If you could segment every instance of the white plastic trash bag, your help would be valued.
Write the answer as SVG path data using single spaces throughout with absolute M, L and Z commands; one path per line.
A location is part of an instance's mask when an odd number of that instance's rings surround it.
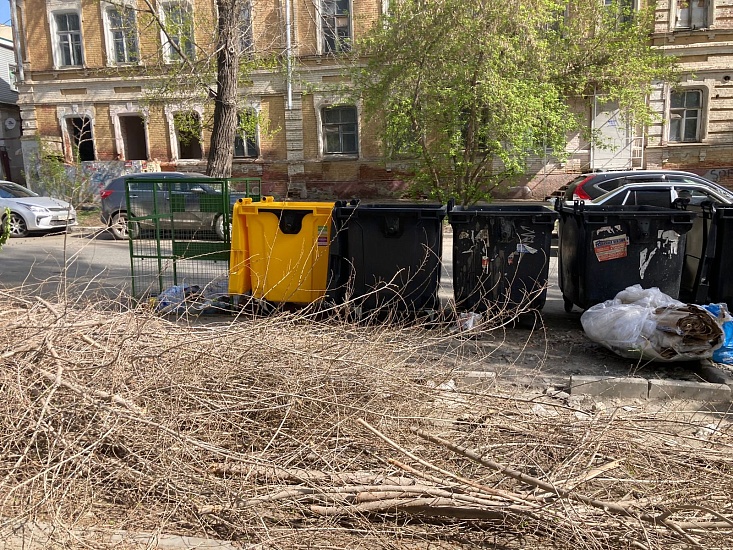
M 638 284 L 618 293 L 614 299 L 591 307 L 581 315 L 581 323 L 587 336 L 623 357 L 638 358 L 660 361 L 678 361 L 710 358 L 723 343 L 723 329 L 716 317 L 704 308 L 693 304 L 685 304 L 663 293 L 657 288 L 644 289 Z

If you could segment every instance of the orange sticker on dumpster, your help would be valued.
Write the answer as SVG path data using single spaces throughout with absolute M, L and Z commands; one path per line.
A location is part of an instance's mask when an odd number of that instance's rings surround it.
M 593 245 L 594 251 L 599 262 L 601 262 L 626 257 L 627 255 L 628 238 L 625 234 L 621 234 L 610 237 L 594 240 Z

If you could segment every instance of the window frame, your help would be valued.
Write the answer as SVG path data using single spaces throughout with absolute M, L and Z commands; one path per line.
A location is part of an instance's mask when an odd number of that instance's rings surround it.
M 707 5 L 703 7 L 703 13 L 705 20 L 699 25 L 693 25 L 692 12 L 688 11 L 687 21 L 682 24 L 678 24 L 679 4 L 682 0 L 673 0 L 669 2 L 669 10 L 670 30 L 677 32 L 685 32 L 708 29 L 713 27 L 714 23 L 715 5 L 715 0 L 704 0 Z M 699 0 L 687 0 L 690 1 L 701 1 Z
M 351 42 L 353 39 L 353 26 L 352 22 L 353 0 L 319 0 L 319 31 L 320 35 L 319 40 L 319 47 L 322 55 L 337 55 L 351 51 Z M 338 7 L 341 2 L 345 2 L 349 5 L 345 9 Z M 346 36 L 340 36 L 339 34 L 339 29 L 346 29 Z M 339 19 L 346 18 L 346 25 L 339 25 Z M 329 38 L 333 40 L 333 46 L 330 45 Z M 330 11 L 330 7 L 333 7 L 333 12 Z M 328 19 L 332 20 L 330 26 Z
M 82 150 L 80 146 L 82 142 L 81 137 L 77 140 L 73 134 L 69 131 L 69 125 L 73 119 L 88 120 L 88 126 L 84 122 L 79 132 L 89 132 L 89 141 L 91 149 L 92 159 L 83 159 L 79 156 L 78 160 L 81 162 L 88 162 L 98 160 L 96 145 L 94 126 L 94 116 L 88 112 L 81 112 L 77 113 L 71 112 L 66 112 L 59 119 L 62 130 L 62 135 L 65 136 L 64 143 L 68 143 L 72 149 L 67 151 L 64 145 L 64 157 L 66 161 L 76 162 L 77 158 L 74 155 L 73 147 L 76 147 L 78 151 Z
M 52 35 L 52 47 L 55 67 L 58 69 L 71 69 L 83 67 L 85 63 L 84 46 L 81 12 L 77 9 L 61 9 L 50 12 L 50 20 Z M 78 55 L 80 59 L 71 59 L 76 57 L 75 52 L 76 48 L 72 38 L 72 40 L 69 45 L 70 64 L 65 63 L 64 54 L 64 48 L 61 41 L 61 34 L 71 36 L 75 35 L 78 36 Z M 62 31 L 59 28 L 59 22 L 58 18 L 61 16 L 69 16 L 71 15 L 76 16 L 78 23 L 78 29 Z M 75 63 L 72 61 L 79 61 Z
M 259 116 L 255 108 L 248 108 L 242 109 L 237 113 L 237 128 L 235 135 L 233 153 L 233 160 L 255 160 L 260 158 L 259 122 L 257 123 L 253 137 L 248 137 L 246 133 L 240 132 L 240 123 L 241 117 L 240 113 L 250 112 L 254 117 Z M 237 140 L 241 141 L 244 154 L 239 156 L 237 153 Z M 251 143 L 254 150 L 254 154 L 248 154 L 248 144 Z
M 240 34 L 239 45 L 241 50 L 240 55 L 249 55 L 253 53 L 255 48 L 254 45 L 253 12 L 253 6 L 251 0 L 244 0 L 241 5 L 242 13 L 240 17 Z
M 124 105 L 110 105 L 110 115 L 112 123 L 114 135 L 116 152 L 120 160 L 130 160 L 125 157 L 121 118 L 128 116 L 136 116 L 143 119 L 143 127 L 145 138 L 146 160 L 150 160 L 150 138 L 148 125 L 149 115 L 148 109 L 139 106 L 133 103 Z M 134 159 L 138 161 L 143 159 Z
M 193 105 L 175 104 L 170 104 L 165 106 L 164 110 L 168 125 L 169 143 L 171 154 L 171 160 L 181 164 L 197 164 L 206 158 L 207 153 L 205 145 L 203 133 L 204 120 L 204 110 L 202 105 L 197 103 Z M 197 159 L 185 158 L 180 158 L 180 150 L 178 136 L 175 124 L 175 114 L 181 112 L 194 112 L 198 115 L 200 126 L 199 142 L 201 150 L 201 158 Z
M 107 56 L 108 66 L 112 66 L 135 65 L 140 63 L 140 56 L 139 35 L 137 27 L 137 16 L 133 7 L 126 4 L 116 4 L 102 3 L 105 31 L 105 35 L 107 50 Z M 123 26 L 118 28 L 112 26 L 112 20 L 110 12 L 117 11 L 120 15 L 120 19 L 124 23 L 126 14 L 130 16 L 131 27 L 127 27 Z M 125 51 L 125 60 L 121 61 L 117 60 L 117 41 L 115 37 L 116 32 L 122 33 L 124 38 L 123 42 Z M 130 46 L 134 46 L 134 59 L 132 58 Z
M 668 143 L 677 143 L 681 144 L 698 143 L 702 142 L 704 134 L 703 130 L 705 106 L 707 102 L 707 97 L 704 88 L 698 87 L 685 87 L 678 90 L 670 90 L 669 95 L 669 104 L 667 120 L 668 121 L 667 138 Z M 685 139 L 687 125 L 682 123 L 679 132 L 679 139 L 673 139 L 673 135 L 672 118 L 675 111 L 684 111 L 680 119 L 683 123 L 691 118 L 685 117 L 685 112 L 694 110 L 697 111 L 695 134 L 694 139 Z M 694 93 L 699 94 L 699 105 L 696 109 L 684 107 L 673 107 L 672 104 L 674 94 L 684 94 L 684 106 L 687 102 L 687 94 Z
M 360 154 L 360 146 L 359 139 L 360 135 L 359 126 L 359 110 L 356 105 L 339 104 L 335 105 L 321 105 L 318 110 L 320 119 L 319 132 L 321 139 L 321 153 L 324 158 L 357 158 Z M 354 122 L 340 120 L 337 122 L 326 122 L 324 114 L 328 111 L 346 111 L 347 109 L 354 112 Z M 338 151 L 328 150 L 328 135 L 335 128 L 338 133 L 340 147 Z M 344 135 L 354 135 L 355 150 L 344 150 Z M 353 125 L 353 132 L 344 133 L 344 127 L 348 125 Z
M 167 0 L 160 3 L 159 8 L 159 17 L 164 26 L 167 26 L 170 15 L 166 10 L 174 6 L 179 7 L 181 12 L 185 11 L 190 18 L 190 28 L 186 29 L 182 26 L 182 30 L 190 31 L 189 41 L 181 47 L 181 39 L 186 37 L 183 33 L 177 34 L 167 33 L 162 29 L 160 30 L 162 51 L 164 63 L 169 64 L 180 62 L 181 58 L 179 54 L 168 39 L 168 37 L 176 39 L 179 47 L 191 60 L 195 59 L 195 21 L 193 5 L 188 0 Z

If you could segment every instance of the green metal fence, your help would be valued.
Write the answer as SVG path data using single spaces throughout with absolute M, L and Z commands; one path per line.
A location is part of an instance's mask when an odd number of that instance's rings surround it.
M 251 197 L 256 201 L 260 199 L 260 178 L 211 179 L 207 178 L 161 178 L 130 178 L 126 180 L 126 194 L 133 295 L 137 298 L 156 296 L 175 287 L 190 289 L 206 294 L 219 295 L 227 293 L 229 269 L 231 215 L 233 205 L 240 197 Z

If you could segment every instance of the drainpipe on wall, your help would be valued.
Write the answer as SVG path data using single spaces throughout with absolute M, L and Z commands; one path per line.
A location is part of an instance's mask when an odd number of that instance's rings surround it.
M 18 26 L 17 4 L 15 0 L 10 0 L 12 31 L 15 58 L 17 67 L 19 81 L 24 83 L 24 71 L 23 62 L 24 58 L 22 50 L 22 44 L 20 38 Z
M 285 6 L 286 10 L 286 65 L 287 73 L 286 77 L 287 81 L 286 83 L 287 87 L 287 109 L 292 110 L 292 70 L 291 47 L 291 0 L 286 0 Z

